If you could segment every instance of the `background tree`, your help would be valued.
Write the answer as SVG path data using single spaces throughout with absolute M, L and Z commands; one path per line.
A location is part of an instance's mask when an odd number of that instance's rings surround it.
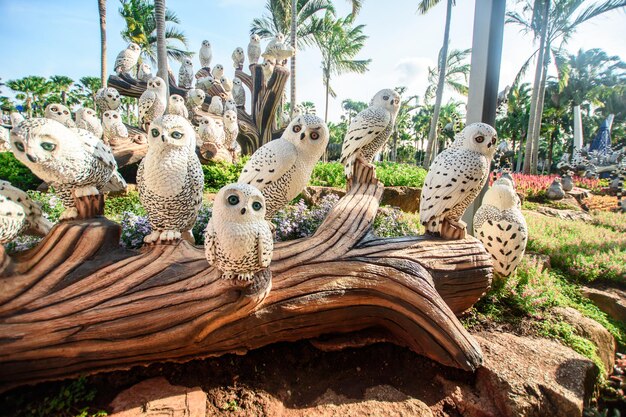
M 60 99 L 62 104 L 66 105 L 68 104 L 67 99 L 67 95 L 71 88 L 74 84 L 74 80 L 69 77 L 60 75 L 50 76 L 50 82 L 52 83 L 51 88 L 54 91 L 60 93 Z
M 357 115 L 360 112 L 364 110 L 368 107 L 367 103 L 350 99 L 346 99 L 342 101 L 342 108 L 344 111 L 348 126 L 351 122 L 353 117 Z
M 106 37 L 106 0 L 98 0 L 98 6 L 100 27 L 101 47 L 101 85 L 106 87 L 107 83 L 107 59 L 106 54 L 107 50 Z
M 24 111 L 28 114 L 28 117 L 32 117 L 35 112 L 43 114 L 43 102 L 42 98 L 49 92 L 50 86 L 48 82 L 44 77 L 36 76 L 28 76 L 17 80 L 9 80 L 6 84 L 9 88 L 16 92 L 16 99 L 21 100 Z
M 166 33 L 166 13 L 165 0 L 155 0 L 154 13 L 156 20 L 157 58 L 158 70 L 157 75 L 164 80 L 168 80 L 168 65 L 167 58 Z M 165 82 L 166 90 L 166 97 L 169 97 L 169 83 Z M 165 106 L 167 112 L 168 103 L 166 100 Z
M 78 84 L 76 84 L 77 90 L 77 94 L 83 106 L 86 107 L 95 108 L 95 96 L 97 91 L 102 87 L 101 78 L 92 76 L 81 77 Z

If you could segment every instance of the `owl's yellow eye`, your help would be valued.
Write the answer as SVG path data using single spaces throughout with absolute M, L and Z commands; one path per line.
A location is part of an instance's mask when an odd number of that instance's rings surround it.
M 177 131 L 173 131 L 175 132 L 172 132 L 171 136 L 175 139 L 179 139 L 183 137 L 183 134 Z
M 157 137 L 161 134 L 160 133 L 158 129 L 155 128 L 151 130 L 151 132 L 152 136 L 156 138 Z
M 230 195 L 228 198 L 228 203 L 233 206 L 238 204 L 240 200 L 239 200 L 238 196 L 234 195 Z
M 318 132 L 312 132 L 310 136 L 312 140 L 315 140 L 319 139 L 320 136 Z
M 293 132 L 297 133 L 301 131 L 302 127 L 299 125 L 295 125 L 293 128 Z
M 21 152 L 24 152 L 25 150 L 24 144 L 21 142 L 14 142 L 15 147 Z
M 475 139 L 476 142 L 478 143 L 482 143 L 484 140 L 484 136 L 477 136 Z
M 56 147 L 56 145 L 52 143 L 48 142 L 42 142 L 40 146 L 46 151 L 53 151 Z
M 255 211 L 257 211 L 261 210 L 262 206 L 263 205 L 259 202 L 253 202 L 252 207 Z

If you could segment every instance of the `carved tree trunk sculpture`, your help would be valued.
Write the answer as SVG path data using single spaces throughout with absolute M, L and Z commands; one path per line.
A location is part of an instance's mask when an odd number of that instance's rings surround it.
M 119 247 L 120 227 L 102 217 L 60 223 L 37 247 L 12 257 L 0 252 L 0 391 L 17 385 L 135 366 L 160 361 L 182 361 L 231 353 L 240 353 L 272 343 L 343 334 L 343 342 L 316 341 L 319 346 L 330 348 L 385 340 L 400 344 L 444 364 L 468 370 L 477 369 L 483 358 L 479 347 L 455 316 L 473 305 L 490 286 L 492 260 L 474 237 L 452 242 L 425 236 L 384 239 L 369 235 L 383 189 L 368 168 L 358 165 L 352 190 L 334 207 L 313 237 L 276 244 L 271 265 L 272 279 L 246 287 L 236 281 L 222 280 L 218 271 L 208 266 L 202 249 L 185 242 L 145 247 L 139 252 Z M 79 201 L 81 206 L 102 207 L 101 201 Z

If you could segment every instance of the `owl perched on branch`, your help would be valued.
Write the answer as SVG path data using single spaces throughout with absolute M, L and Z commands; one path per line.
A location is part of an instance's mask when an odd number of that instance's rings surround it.
M 52 103 L 45 107 L 44 116 L 49 119 L 58 121 L 68 128 L 75 128 L 76 125 L 72 118 L 70 110 L 65 106 L 61 104 L 57 103 Z
M 102 88 L 97 91 L 95 98 L 95 102 L 96 106 L 101 113 L 103 113 L 109 110 L 116 110 L 120 107 L 121 103 L 121 99 L 118 90 L 112 87 L 108 87 L 106 88 Z
M 148 125 L 154 120 L 164 114 L 167 101 L 167 87 L 164 80 L 159 77 L 153 77 L 147 84 L 147 89 L 142 94 L 139 99 L 139 121 L 143 129 L 147 131 Z
M 137 64 L 141 51 L 140 47 L 134 43 L 130 43 L 127 48 L 120 52 L 117 57 L 114 66 L 114 70 L 119 76 L 124 75 L 130 76 L 130 72 L 133 67 Z
M 190 89 L 192 86 L 194 78 L 193 65 L 193 61 L 189 58 L 184 58 L 184 59 L 179 70 L 178 82 L 178 86 L 181 88 Z
M 8 181 L 0 180 L 0 244 L 4 244 L 14 240 L 19 234 L 32 234 L 44 236 L 49 232 L 53 224 L 44 217 L 41 208 L 38 203 L 34 201 L 24 191 L 12 186 Z
M 93 135 L 100 139 L 102 138 L 103 134 L 103 129 L 102 124 L 96 114 L 95 110 L 88 108 L 80 108 L 76 113 L 76 127 L 90 131 Z
M 212 58 L 212 51 L 210 42 L 207 40 L 203 40 L 201 48 L 199 52 L 199 59 L 202 67 L 205 68 L 211 67 L 210 66 Z
M 248 45 L 247 50 L 249 65 L 258 64 L 261 54 L 260 38 L 258 34 L 254 34 L 250 36 L 250 41 Z

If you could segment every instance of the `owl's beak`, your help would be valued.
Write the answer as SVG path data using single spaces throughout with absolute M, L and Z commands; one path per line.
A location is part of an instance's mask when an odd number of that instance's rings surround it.
M 26 155 L 29 160 L 30 161 L 34 163 L 38 162 L 38 158 L 27 153 Z
M 487 145 L 488 149 L 489 148 L 493 145 L 492 144 L 490 141 Z
M 164 135 L 162 135 L 162 142 L 165 142 L 166 140 Z
M 246 208 L 245 207 L 241 209 L 241 213 L 242 215 L 245 214 L 246 210 Z
M 300 139 L 303 140 L 305 137 L 306 136 L 305 133 L 301 133 Z

